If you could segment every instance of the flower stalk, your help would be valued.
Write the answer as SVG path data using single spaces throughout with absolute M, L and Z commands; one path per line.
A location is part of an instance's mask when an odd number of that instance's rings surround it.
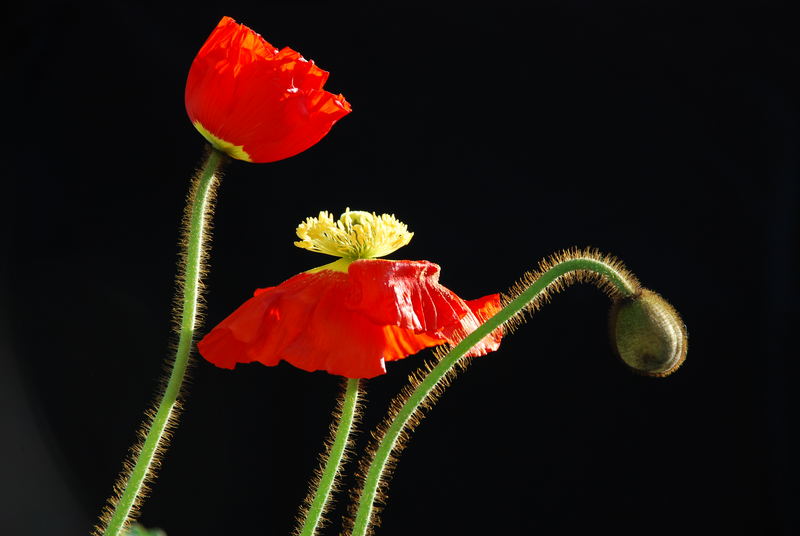
M 336 482 L 341 470 L 343 463 L 347 459 L 346 452 L 352 443 L 350 438 L 359 415 L 360 379 L 346 379 L 344 392 L 334 412 L 334 422 L 331 426 L 331 439 L 328 444 L 327 454 L 321 456 L 322 462 L 315 483 L 305 502 L 306 506 L 301 510 L 302 521 L 295 534 L 299 536 L 313 536 L 322 525 L 324 515 L 331 503 L 331 493 L 336 490 Z
M 110 499 L 101 516 L 101 527 L 96 527 L 95 534 L 106 536 L 117 536 L 124 533 L 128 525 L 132 520 L 147 488 L 147 483 L 154 478 L 154 470 L 159 464 L 159 457 L 166 449 L 170 433 L 179 412 L 181 391 L 194 341 L 194 336 L 198 322 L 200 297 L 209 236 L 209 223 L 213 213 L 213 203 L 220 176 L 219 170 L 226 157 L 218 149 L 211 148 L 205 161 L 193 181 L 184 216 L 175 311 L 175 327 L 178 337 L 177 348 L 163 394 L 155 407 L 146 413 L 146 419 L 139 432 L 142 441 L 133 447 L 129 458 L 125 461 L 123 471 L 115 486 L 115 495 Z
M 643 290 L 634 276 L 624 269 L 618 260 L 591 251 L 569 250 L 556 255 L 541 264 L 539 270 L 526 274 L 511 291 L 512 297 L 505 297 L 502 309 L 466 336 L 423 375 L 412 375 L 412 382 L 393 403 L 388 416 L 380 427 L 369 456 L 360 464 L 363 484 L 357 503 L 353 505 L 354 514 L 351 523 L 351 536 L 366 536 L 375 522 L 375 502 L 381 502 L 396 457 L 403 448 L 403 444 L 420 420 L 421 412 L 435 401 L 447 385 L 459 366 L 465 366 L 466 362 L 462 358 L 470 349 L 495 330 L 502 327 L 508 330 L 520 321 L 525 311 L 533 312 L 546 300 L 551 292 L 558 291 L 575 282 L 593 282 L 615 301 L 634 298 Z

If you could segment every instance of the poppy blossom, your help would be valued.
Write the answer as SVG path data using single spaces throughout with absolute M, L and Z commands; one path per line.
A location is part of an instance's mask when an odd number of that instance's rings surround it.
M 403 224 L 392 216 L 347 210 L 337 222 L 325 211 L 298 226 L 299 247 L 340 256 L 339 260 L 294 276 L 277 286 L 256 290 L 254 295 L 202 339 L 198 345 L 201 356 L 219 367 L 234 368 L 237 363 L 257 362 L 273 366 L 284 360 L 306 371 L 323 370 L 350 378 L 370 378 L 386 372 L 385 362 L 401 359 L 428 347 L 457 342 L 500 309 L 500 295 L 495 294 L 467 302 L 438 282 L 441 267 L 428 261 L 386 260 L 374 257 L 386 255 L 409 242 L 412 235 Z M 474 346 L 467 355 L 483 355 L 498 348 L 503 333 L 499 328 Z
M 307 149 L 324 137 L 336 121 L 351 111 L 350 105 L 342 95 L 334 95 L 322 89 L 329 74 L 288 47 L 278 50 L 252 30 L 228 17 L 223 17 L 196 56 L 190 69 L 185 90 L 185 106 L 190 119 L 199 132 L 216 148 L 237 159 L 253 162 L 270 162 L 290 157 Z

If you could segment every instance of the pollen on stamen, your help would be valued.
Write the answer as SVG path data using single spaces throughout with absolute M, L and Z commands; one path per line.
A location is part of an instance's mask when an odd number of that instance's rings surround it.
M 385 256 L 408 244 L 413 236 L 405 224 L 399 221 L 394 215 L 384 214 L 378 215 L 374 212 L 351 211 L 348 207 L 337 221 L 328 211 L 321 211 L 318 217 L 309 217 L 297 227 L 297 235 L 301 240 L 294 243 L 297 247 L 348 259 L 365 259 Z

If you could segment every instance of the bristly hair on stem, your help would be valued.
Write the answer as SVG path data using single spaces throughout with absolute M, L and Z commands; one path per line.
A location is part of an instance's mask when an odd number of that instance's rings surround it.
M 472 359 L 463 356 L 470 349 L 464 341 L 453 346 L 434 349 L 435 361 L 429 361 L 409 376 L 409 382 L 391 403 L 387 414 L 373 435 L 365 456 L 359 462 L 359 468 L 356 474 L 359 484 L 353 491 L 349 514 L 344 521 L 345 533 L 359 536 L 370 535 L 380 523 L 379 514 L 386 502 L 388 485 L 399 455 L 416 427 L 458 373 L 469 365 Z M 526 273 L 502 298 L 504 309 L 477 329 L 470 339 L 469 346 L 475 344 L 494 329 L 502 328 L 508 334 L 518 327 L 556 293 L 575 283 L 593 283 L 613 300 L 639 295 L 641 288 L 636 278 L 615 258 L 601 253 L 594 249 L 571 248 L 557 253 L 539 263 L 538 269 Z
M 181 220 L 181 233 L 179 241 L 179 255 L 175 282 L 176 290 L 172 300 L 171 320 L 173 334 L 180 338 L 183 327 L 184 308 L 187 279 L 187 267 L 190 261 L 190 251 L 193 240 L 199 239 L 199 256 L 196 262 L 197 270 L 196 280 L 188 282 L 196 286 L 197 295 L 194 310 L 195 330 L 202 325 L 206 306 L 205 291 L 205 279 L 208 273 L 208 264 L 213 228 L 213 219 L 217 198 L 217 191 L 223 175 L 222 168 L 228 161 L 228 157 L 221 153 L 219 163 L 204 191 L 202 191 L 204 166 L 200 166 L 195 170 Z M 199 195 L 203 195 L 204 207 L 201 222 L 200 236 L 196 237 L 192 231 L 194 211 Z M 204 161 L 208 159 L 216 150 L 209 146 Z M 165 362 L 165 371 L 171 372 L 171 362 Z M 171 350 L 177 350 L 177 341 L 173 338 Z
M 203 305 L 202 293 L 211 233 L 211 225 L 217 188 L 221 177 L 220 169 L 227 159 L 222 153 L 209 147 L 193 178 L 182 220 L 176 291 L 172 309 L 172 329 L 178 340 L 170 343 L 170 353 L 174 356 L 167 359 L 163 367 L 165 373 L 160 379 L 157 393 L 138 430 L 136 442 L 130 449 L 123 463 L 123 469 L 115 483 L 113 495 L 109 498 L 93 531 L 94 536 L 114 536 L 122 534 L 139 513 L 139 507 L 149 491 L 149 484 L 153 481 L 176 425 L 182 404 L 184 382 L 194 343 L 194 334 L 200 322 Z
M 325 440 L 323 450 L 319 456 L 319 463 L 309 484 L 308 493 L 302 503 L 296 519 L 296 527 L 293 532 L 294 536 L 315 534 L 329 523 L 326 514 L 335 503 L 332 496 L 340 491 L 340 478 L 344 467 L 352 456 L 357 427 L 363 417 L 363 407 L 365 399 L 364 380 L 345 379 L 342 383 L 342 393 L 337 402 L 332 414 L 332 419 L 329 429 L 329 435 Z
M 561 275 L 548 285 L 525 306 L 523 314 L 514 315 L 504 326 L 506 333 L 512 333 L 532 315 L 551 300 L 554 295 L 577 283 L 586 283 L 593 284 L 613 301 L 625 296 L 637 294 L 642 289 L 637 279 L 624 265 L 619 259 L 593 248 L 580 248 L 574 247 L 554 253 L 539 262 L 538 268 L 527 272 L 505 293 L 501 294 L 501 304 L 505 306 L 518 297 L 545 273 L 564 262 L 584 259 L 598 262 L 607 267 L 609 273 L 602 273 L 592 270 L 582 269 L 569 271 Z

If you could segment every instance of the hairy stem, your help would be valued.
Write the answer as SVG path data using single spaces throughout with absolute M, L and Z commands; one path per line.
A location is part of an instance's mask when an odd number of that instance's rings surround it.
M 198 319 L 198 304 L 202 287 L 201 278 L 206 251 L 208 226 L 213 210 L 213 200 L 219 180 L 218 171 L 225 157 L 221 152 L 211 149 L 205 162 L 194 179 L 184 218 L 184 237 L 182 244 L 176 314 L 180 315 L 176 320 L 179 339 L 171 371 L 162 396 L 154 411 L 150 412 L 139 434 L 144 437 L 142 443 L 134 447 L 132 457 L 125 463 L 125 469 L 116 486 L 116 493 L 107 506 L 101 519 L 105 526 L 101 533 L 105 536 L 117 536 L 124 532 L 135 512 L 149 481 L 153 478 L 153 469 L 166 446 L 169 433 L 177 414 L 180 394 L 189 360 Z
M 308 504 L 302 524 L 297 533 L 301 536 L 311 536 L 315 534 L 320 525 L 323 515 L 328 508 L 336 480 L 341 470 L 341 466 L 358 411 L 359 397 L 359 379 L 347 379 L 345 390 L 337 410 L 339 422 L 336 426 L 324 466 L 316 483 L 316 489 L 310 494 Z
M 587 257 L 566 258 L 556 263 L 540 274 L 499 312 L 485 322 L 451 349 L 419 382 L 383 429 L 383 433 L 366 472 L 351 532 L 351 536 L 366 536 L 374 519 L 374 503 L 381 486 L 385 486 L 389 462 L 401 436 L 417 413 L 433 395 L 440 383 L 453 370 L 460 358 L 491 332 L 510 321 L 529 307 L 555 283 L 569 281 L 569 274 L 575 272 L 590 273 L 590 277 L 609 287 L 614 294 L 621 296 L 630 296 L 638 290 L 638 285 L 633 277 L 613 263 L 600 258 Z

